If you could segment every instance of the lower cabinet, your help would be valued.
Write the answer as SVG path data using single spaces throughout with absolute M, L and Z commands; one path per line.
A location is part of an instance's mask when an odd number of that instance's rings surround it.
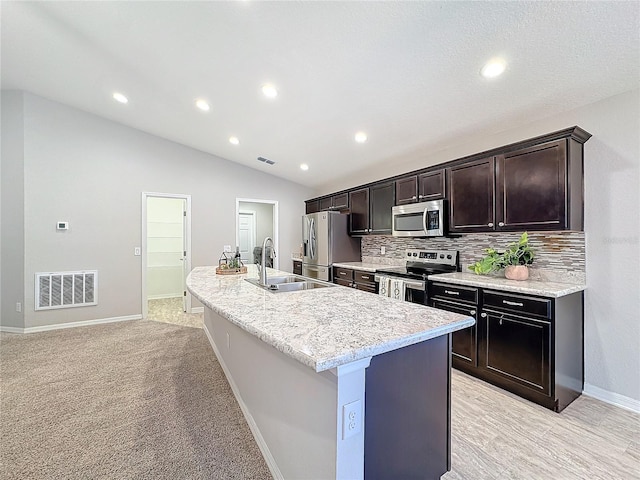
M 350 287 L 376 294 L 378 290 L 374 277 L 374 273 L 340 267 L 333 267 L 333 282 L 339 285 Z
M 433 281 L 429 281 L 429 305 L 441 309 L 474 316 L 477 324 L 473 327 L 452 334 L 452 363 L 454 367 L 558 412 L 564 408 L 582 393 L 584 380 L 583 357 L 583 293 L 579 292 L 559 298 L 546 298 L 473 287 L 465 287 Z

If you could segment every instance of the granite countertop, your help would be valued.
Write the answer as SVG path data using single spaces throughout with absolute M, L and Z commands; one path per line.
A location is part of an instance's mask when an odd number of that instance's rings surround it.
M 475 324 L 474 318 L 407 302 L 402 302 L 346 287 L 338 286 L 293 292 L 271 293 L 243 280 L 248 277 L 258 278 L 256 266 L 250 264 L 246 275 L 215 275 L 215 267 L 197 267 L 187 277 L 187 289 L 207 307 L 281 352 L 320 372 L 355 361 L 380 354 L 456 331 Z M 267 268 L 269 276 L 291 274 Z
M 499 277 L 480 275 L 469 273 L 456 272 L 443 274 L 429 275 L 428 280 L 448 282 L 446 283 L 455 284 L 485 288 L 491 288 L 506 291 L 540 296 L 557 298 L 581 291 L 586 290 L 586 285 L 535 280 L 517 281 Z
M 385 267 L 385 265 L 381 264 L 361 262 L 340 262 L 338 263 L 333 263 L 333 266 L 352 269 L 354 270 L 358 270 L 370 272 L 374 272 L 378 269 Z

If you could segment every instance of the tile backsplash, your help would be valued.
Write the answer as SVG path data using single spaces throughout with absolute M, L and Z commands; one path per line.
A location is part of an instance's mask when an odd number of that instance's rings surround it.
M 510 243 L 518 241 L 521 233 L 517 232 L 511 233 L 499 232 L 501 233 L 486 233 L 464 234 L 457 237 L 413 238 L 405 238 L 389 236 L 363 236 L 361 244 L 363 262 L 401 265 L 405 263 L 405 252 L 407 248 L 451 250 L 459 251 L 462 272 L 470 272 L 467 267 L 479 260 L 485 255 L 484 249 L 491 247 L 501 252 Z M 529 232 L 529 243 L 534 250 L 535 258 L 530 270 L 530 278 L 534 280 L 556 281 L 568 283 L 586 283 L 585 232 L 565 231 L 554 231 L 552 232 Z M 385 247 L 385 254 L 381 255 L 381 247 Z

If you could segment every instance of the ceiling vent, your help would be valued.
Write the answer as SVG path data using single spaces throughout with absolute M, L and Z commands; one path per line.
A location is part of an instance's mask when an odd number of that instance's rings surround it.
M 269 165 L 274 165 L 275 163 L 274 161 L 267 159 L 263 157 L 258 157 L 257 160 L 258 160 L 265 163 Z

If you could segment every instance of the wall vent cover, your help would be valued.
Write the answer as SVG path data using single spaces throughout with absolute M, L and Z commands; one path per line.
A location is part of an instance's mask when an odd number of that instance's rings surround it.
M 35 273 L 35 310 L 67 308 L 84 306 L 97 305 L 97 297 L 98 273 L 95 269 L 90 271 L 65 272 L 57 272 Z

